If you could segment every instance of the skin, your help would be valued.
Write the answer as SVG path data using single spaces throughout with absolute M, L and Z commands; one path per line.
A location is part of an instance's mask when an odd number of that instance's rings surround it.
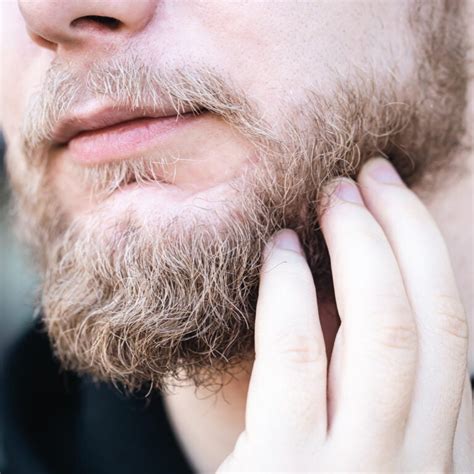
M 316 471 L 364 471 L 468 472 L 472 465 L 473 426 L 471 389 L 463 368 L 467 339 L 464 312 L 446 247 L 432 214 L 446 225 L 470 216 L 470 208 L 457 209 L 456 219 L 443 220 L 443 209 L 471 189 L 471 178 L 461 180 L 443 195 L 442 205 L 433 200 L 429 211 L 415 193 L 407 188 L 385 160 L 375 158 L 363 168 L 356 183 L 346 180 L 330 184 L 338 190 L 321 225 L 331 254 L 336 282 L 336 296 L 344 330 L 336 340 L 328 377 L 322 332 L 317 319 L 318 310 L 314 295 L 317 290 L 309 272 L 296 235 L 290 230 L 282 231 L 268 247 L 265 267 L 262 272 L 257 316 L 256 357 L 250 380 L 242 376 L 230 381 L 219 396 L 214 397 L 203 389 L 181 388 L 167 398 L 168 409 L 190 457 L 203 472 L 210 472 L 217 467 L 227 452 L 232 451 L 220 468 L 222 472 L 238 470 L 273 471 L 294 468 L 296 459 L 299 470 Z M 454 430 L 456 436 L 453 451 L 450 445 Z M 448 243 L 459 245 L 459 239 L 448 239 Z M 460 405 L 457 427 L 454 413 Z M 430 271 L 425 273 L 426 261 L 430 262 Z M 361 249 L 360 253 L 353 252 L 354 245 Z M 458 259 L 459 246 L 453 256 Z M 421 352 L 416 362 L 416 349 Z
M 196 393 L 192 387 L 179 387 L 167 399 L 168 411 L 189 458 L 198 471 L 294 470 L 338 470 L 442 470 L 470 471 L 472 464 L 472 426 L 471 393 L 466 378 L 467 331 L 464 307 L 470 315 L 472 304 L 472 229 L 466 225 L 473 217 L 468 198 L 460 201 L 458 193 L 468 196 L 472 190 L 470 162 L 466 159 L 468 173 L 443 187 L 434 197 L 419 199 L 379 160 L 368 163 L 356 182 L 331 183 L 339 191 L 321 223 L 333 262 L 337 300 L 344 330 L 337 340 L 329 374 L 315 296 L 317 283 L 313 282 L 294 234 L 289 230 L 279 233 L 269 245 L 262 274 L 257 315 L 256 358 L 250 379 L 240 374 L 213 398 L 203 388 Z M 26 103 L 52 61 L 59 58 L 85 71 L 90 63 L 130 44 L 173 64 L 189 60 L 214 66 L 234 78 L 261 106 L 269 120 L 278 120 L 278 104 L 269 97 L 291 95 L 297 101 L 299 92 L 316 81 L 320 90 L 330 94 L 334 69 L 350 75 L 352 65 L 370 64 L 382 75 L 392 73 L 389 65 L 397 63 L 399 77 L 409 76 L 414 57 L 407 53 L 407 26 L 402 14 L 409 3 L 353 2 L 350 9 L 345 2 L 312 2 L 295 9 L 284 3 L 253 2 L 250 9 L 237 2 L 57 2 L 40 0 L 2 3 L 3 23 L 2 70 L 23 72 L 19 74 L 2 74 L 0 122 L 8 144 L 15 141 Z M 195 146 L 194 137 L 182 137 L 174 145 L 181 154 L 191 147 L 202 162 L 199 175 L 184 166 L 180 175 L 187 186 L 202 189 L 226 178 L 226 169 L 219 166 L 221 154 L 212 150 L 223 150 L 233 171 L 246 164 L 245 146 L 226 129 Z M 54 178 L 59 189 L 63 189 L 67 210 L 72 217 L 84 212 L 85 194 L 68 173 L 59 168 Z M 86 25 L 73 31 L 66 27 L 71 21 L 86 15 L 106 15 L 122 20 L 126 30 L 112 35 Z M 444 233 L 447 249 L 427 207 Z M 248 63 L 249 53 L 266 60 Z M 381 182 L 372 177 L 376 168 L 383 176 Z M 461 241 L 457 229 L 465 229 Z
M 364 167 L 358 178 L 359 187 L 349 180 L 332 183 L 336 190 L 332 206 L 322 220 L 322 227 L 332 258 L 332 268 L 336 283 L 336 297 L 342 320 L 342 333 L 336 342 L 328 377 L 322 332 L 314 315 L 317 311 L 315 289 L 295 234 L 285 230 L 275 237 L 262 273 L 257 317 L 256 358 L 252 373 L 246 410 L 246 427 L 235 448 L 222 467 L 223 471 L 245 466 L 263 470 L 272 470 L 284 466 L 289 469 L 297 459 L 300 470 L 347 470 L 357 468 L 364 471 L 381 470 L 440 470 L 452 468 L 451 440 L 456 425 L 453 409 L 461 403 L 463 389 L 469 391 L 462 361 L 466 350 L 466 328 L 462 307 L 443 240 L 429 214 L 413 193 L 406 188 L 394 170 L 384 160 L 373 160 Z M 352 242 L 361 252 L 353 252 L 345 241 L 347 233 L 352 235 Z M 430 258 L 430 276 L 420 272 L 426 258 Z M 272 451 L 265 449 L 262 440 L 273 439 Z M 451 386 L 450 397 L 441 395 L 446 386 Z M 469 398 L 466 394 L 463 411 L 470 408 Z M 433 374 L 430 368 L 438 366 L 446 369 Z M 298 286 L 288 275 L 299 275 Z M 328 406 L 326 395 L 327 384 L 330 396 Z M 426 432 L 420 437 L 421 425 Z M 299 312 L 293 309 L 299 301 Z M 261 403 L 271 398 L 270 405 Z

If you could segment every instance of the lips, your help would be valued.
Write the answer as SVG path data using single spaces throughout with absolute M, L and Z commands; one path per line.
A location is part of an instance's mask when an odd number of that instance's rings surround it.
M 95 164 L 129 158 L 134 156 L 143 154 L 157 146 L 172 135 L 193 122 L 204 112 L 183 111 L 178 116 L 174 110 L 163 110 L 159 113 L 152 110 L 141 109 L 132 111 L 110 107 L 93 110 L 86 110 L 91 108 L 86 106 L 84 112 L 79 112 L 61 121 L 53 132 L 52 139 L 55 145 L 66 150 L 69 157 L 75 161 L 84 164 Z

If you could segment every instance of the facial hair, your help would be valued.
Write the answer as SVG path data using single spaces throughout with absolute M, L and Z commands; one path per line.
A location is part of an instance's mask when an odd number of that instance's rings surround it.
M 335 176 L 355 177 L 362 164 L 373 156 L 387 156 L 410 185 L 430 176 L 456 153 L 462 133 L 462 115 L 464 100 L 462 63 L 456 64 L 458 83 L 442 87 L 435 74 L 421 85 L 415 77 L 410 84 L 382 83 L 374 76 L 348 80 L 342 78 L 329 97 L 310 90 L 301 104 L 284 104 L 280 124 L 267 124 L 257 106 L 225 77 L 215 71 L 190 67 L 157 72 L 141 58 L 124 56 L 96 66 L 85 78 L 72 75 L 64 65 L 52 68 L 38 99 L 32 102 L 23 131 L 23 148 L 11 151 L 11 173 L 21 227 L 38 260 L 42 275 L 41 302 L 42 317 L 56 355 L 66 368 L 117 384 L 128 390 L 163 388 L 179 378 L 191 379 L 196 385 L 218 383 L 222 374 L 252 359 L 254 323 L 262 249 L 273 233 L 282 228 L 292 228 L 300 235 L 320 299 L 333 299 L 330 262 L 318 224 L 324 184 Z M 140 220 L 132 210 L 105 226 L 100 204 L 95 212 L 75 220 L 69 219 L 51 182 L 51 168 L 46 151 L 53 124 L 73 106 L 84 90 L 133 109 L 153 102 L 158 111 L 161 105 L 156 90 L 165 91 L 178 112 L 184 106 L 213 113 L 245 136 L 253 144 L 258 156 L 258 167 L 232 181 L 233 194 L 215 214 L 183 213 L 170 221 Z M 154 181 L 153 167 L 145 157 L 138 162 L 124 162 L 119 165 L 101 165 L 89 170 L 77 169 L 83 184 L 96 192 L 99 204 L 131 177 L 138 182 Z

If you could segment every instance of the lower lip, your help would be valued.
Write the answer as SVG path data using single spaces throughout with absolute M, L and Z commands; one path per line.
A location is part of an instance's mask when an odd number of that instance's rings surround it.
M 82 132 L 70 140 L 66 146 L 71 157 L 74 161 L 91 165 L 124 159 L 146 151 L 157 146 L 179 130 L 197 120 L 200 116 L 189 113 L 178 117 L 174 116 L 158 118 L 142 118 L 120 123 L 112 126 L 90 131 Z

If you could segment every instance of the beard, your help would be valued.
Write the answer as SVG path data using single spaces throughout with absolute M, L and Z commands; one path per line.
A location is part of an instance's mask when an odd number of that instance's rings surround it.
M 84 80 L 57 66 L 52 68 L 38 99 L 32 102 L 23 131 L 22 147 L 10 149 L 10 172 L 16 199 L 19 226 L 35 255 L 41 271 L 41 314 L 55 353 L 65 368 L 116 384 L 128 390 L 162 389 L 180 379 L 190 379 L 197 385 L 220 383 L 223 375 L 253 359 L 253 335 L 262 249 L 273 233 L 283 228 L 293 228 L 300 237 L 313 274 L 320 301 L 334 302 L 330 261 L 318 223 L 324 185 L 335 176 L 355 177 L 363 163 L 374 156 L 387 156 L 408 184 L 427 183 L 451 162 L 461 143 L 465 92 L 465 77 L 462 57 L 438 53 L 438 61 L 422 61 L 423 70 L 404 85 L 371 77 L 342 79 L 329 95 L 309 91 L 300 104 L 282 104 L 282 119 L 278 125 L 265 123 L 261 112 L 244 93 L 215 71 L 187 68 L 158 73 L 139 58 L 120 58 L 94 68 Z M 51 127 L 75 102 L 84 90 L 133 109 L 149 103 L 160 105 L 156 90 L 165 91 L 178 112 L 183 107 L 213 113 L 242 134 L 252 145 L 258 158 L 256 167 L 232 180 L 228 199 L 214 212 L 185 211 L 172 218 L 142 219 L 132 208 L 114 220 L 107 218 L 106 204 L 123 184 L 155 182 L 160 167 L 153 158 L 75 169 L 78 180 L 93 193 L 98 208 L 74 220 L 67 215 L 52 177 L 53 166 L 46 153 Z M 455 80 L 447 81 L 434 72 L 440 61 L 448 62 Z

